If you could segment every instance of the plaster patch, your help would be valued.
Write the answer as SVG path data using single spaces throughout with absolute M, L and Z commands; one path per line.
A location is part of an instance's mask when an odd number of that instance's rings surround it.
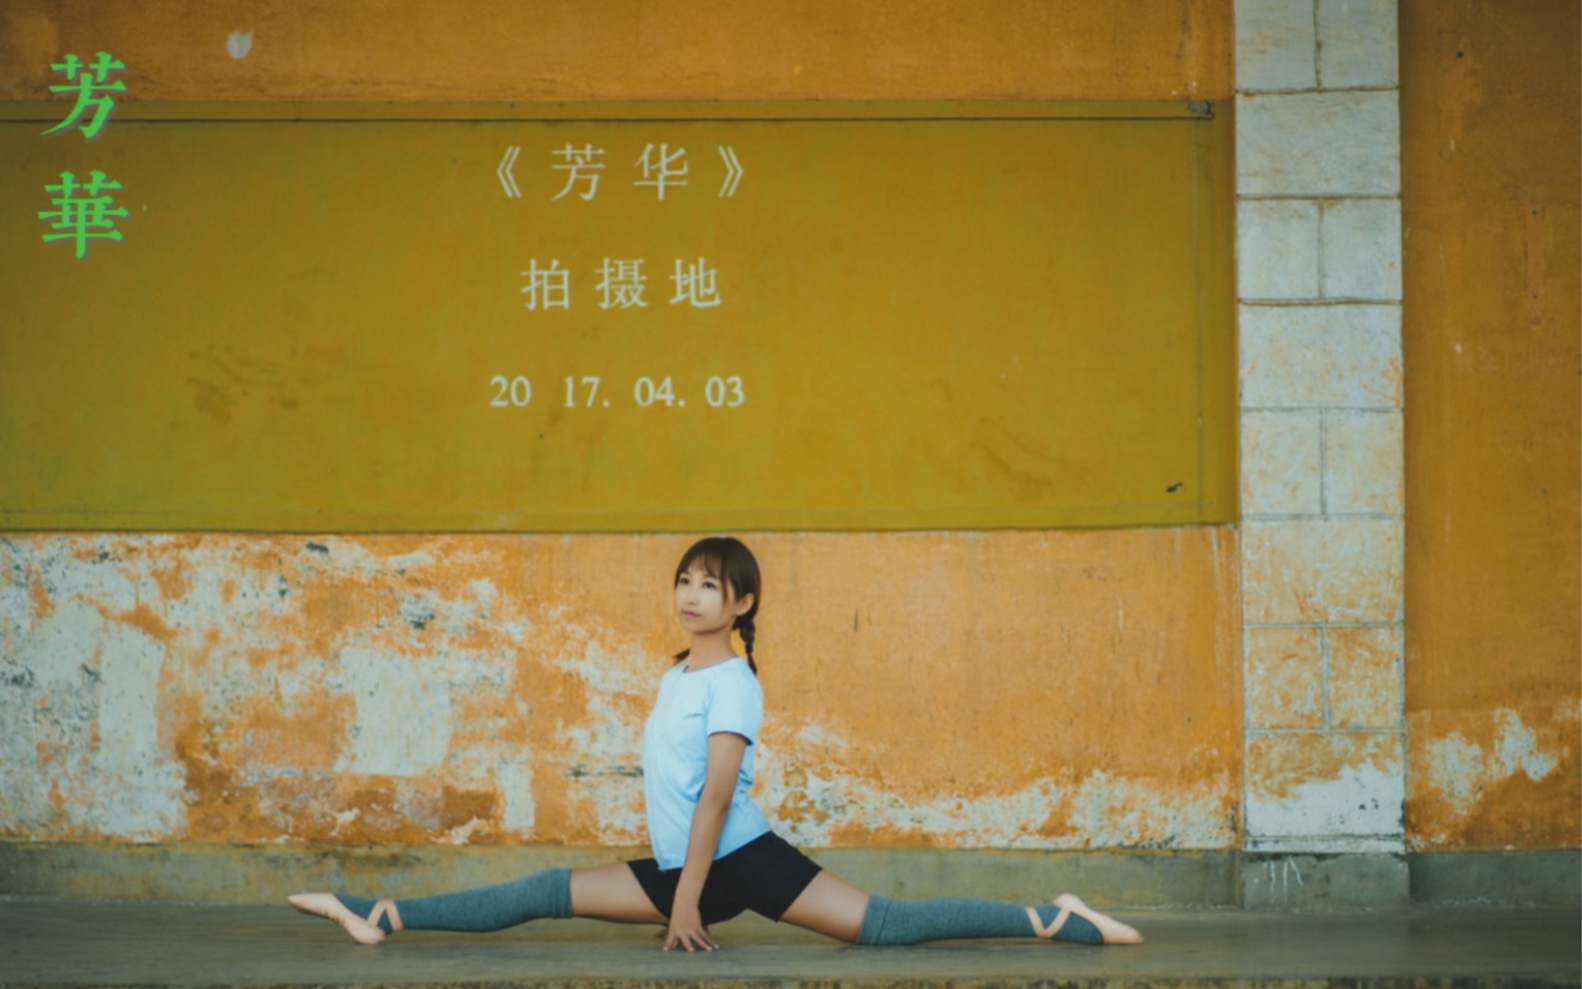
M 1427 743 L 1427 786 L 1439 791 L 1458 818 L 1472 814 L 1486 788 L 1520 774 L 1535 782 L 1548 777 L 1560 764 L 1560 755 L 1540 748 L 1538 737 L 1522 720 L 1519 712 L 1512 709 L 1498 709 L 1494 713 L 1495 732 L 1491 752 L 1457 731 Z
M 1085 777 L 1070 796 L 1069 823 L 1093 845 L 1105 847 L 1182 847 L 1203 848 L 1226 847 L 1234 837 L 1224 823 L 1220 801 L 1210 792 L 1179 794 L 1169 792 L 1159 781 L 1112 778 L 1100 769 Z
M 596 693 L 633 695 L 642 698 L 645 704 L 657 689 L 655 672 L 649 657 L 632 651 L 614 652 L 600 644 L 600 636 L 583 626 L 567 622 L 563 614 L 557 616 L 557 624 L 563 624 L 569 639 L 584 644 L 581 656 L 561 656 L 550 661 L 552 665 L 576 674 Z
M 1428 778 L 1430 785 L 1439 789 L 1454 807 L 1464 805 L 1482 776 L 1485 754 L 1482 749 L 1458 733 L 1452 733 L 1442 739 L 1433 741 L 1428 744 Z
M 503 797 L 504 807 L 501 824 L 503 830 L 525 837 L 531 835 L 535 822 L 536 811 L 532 788 L 532 772 L 531 759 L 524 754 L 496 767 L 494 776 L 497 786 Z
M 58 603 L 55 614 L 50 620 L 40 623 L 31 633 L 20 635 L 19 658 L 42 689 L 59 685 L 76 687 L 80 682 L 82 667 L 97 664 L 97 657 L 110 628 L 98 610 L 86 601 L 76 596 Z
M 8 629 L 5 669 L 20 669 L 5 703 L 7 773 L 0 780 L 1 827 L 47 823 L 54 834 L 87 833 L 136 840 L 154 839 L 185 823 L 181 769 L 161 750 L 156 702 L 168 628 L 141 598 L 142 577 L 102 550 L 90 567 L 73 559 L 74 540 L 47 537 L 15 551 L 24 554 L 34 578 L 47 589 L 48 609 L 30 594 L 25 602 L 9 601 L 3 621 Z
M 1364 761 L 1343 765 L 1324 773 L 1328 778 L 1308 779 L 1285 788 L 1266 789 L 1253 775 L 1255 767 L 1250 767 L 1247 797 L 1247 830 L 1249 838 L 1312 836 L 1401 836 L 1404 831 L 1403 814 L 1405 783 L 1401 756 L 1392 751 L 1386 759 L 1377 758 L 1383 753 L 1354 753 Z
M 336 823 L 330 834 L 339 836 L 342 828 L 355 823 L 361 812 L 359 808 L 351 808 L 351 809 L 333 814 Z
M 91 822 L 102 834 L 133 838 L 167 833 L 184 822 L 183 775 L 161 750 L 157 703 L 158 684 L 166 647 L 128 627 L 112 625 L 106 632 L 98 717 L 99 746 L 91 765 L 98 795 L 95 804 L 103 816 Z
M 427 550 L 418 550 L 402 554 L 394 555 L 379 561 L 377 557 L 370 557 L 374 564 L 381 569 L 393 569 L 399 573 L 407 570 L 424 568 L 434 566 L 435 560 Z
M 335 767 L 337 771 L 396 776 L 417 776 L 441 764 L 447 754 L 451 732 L 451 703 L 448 683 L 427 665 L 409 657 L 384 654 L 360 648 L 346 648 L 339 655 L 339 672 L 332 680 L 356 696 L 356 715 L 349 732 L 350 748 Z
M 1518 769 L 1531 780 L 1541 780 L 1548 776 L 1558 764 L 1558 760 L 1554 755 L 1538 750 L 1536 736 L 1522 721 L 1518 712 L 1510 709 L 1500 709 L 1495 714 L 1498 731 L 1495 744 L 1495 758 L 1501 774 L 1506 777 L 1513 776 Z
M 563 627 L 573 640 L 585 643 L 580 657 L 563 656 L 551 661 L 551 665 L 572 674 L 584 683 L 585 705 L 574 722 L 568 722 L 557 736 L 557 751 L 576 763 L 565 770 L 570 777 L 567 796 L 583 804 L 576 812 L 593 822 L 602 841 L 614 844 L 631 844 L 646 840 L 646 820 L 641 779 L 624 769 L 641 765 L 643 714 L 650 706 L 654 688 L 653 670 L 646 657 L 613 651 L 600 644 L 600 636 L 584 626 L 568 624 Z

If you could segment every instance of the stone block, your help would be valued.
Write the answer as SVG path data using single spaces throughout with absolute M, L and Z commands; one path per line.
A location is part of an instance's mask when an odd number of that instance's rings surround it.
M 1319 294 L 1319 208 L 1317 202 L 1304 200 L 1243 200 L 1238 207 L 1238 292 L 1243 299 L 1316 299 Z
M 1411 880 L 1407 859 L 1398 854 L 1353 854 L 1331 855 L 1293 854 L 1250 854 L 1241 862 L 1242 908 L 1252 910 L 1328 911 L 1404 907 L 1410 902 Z
M 1401 625 L 1392 625 L 1372 627 L 1335 627 L 1324 630 L 1327 638 L 1330 709 L 1330 725 L 1337 728 L 1400 728 L 1403 723 L 1404 686 L 1403 677 L 1403 635 Z
M 1239 90 L 1288 90 L 1313 89 L 1317 83 L 1316 27 L 1313 0 L 1239 0 L 1234 5 L 1235 34 L 1236 84 Z
M 1404 501 L 1404 466 L 1402 413 L 1395 411 L 1364 412 L 1324 411 L 1324 463 L 1323 482 L 1326 511 L 1333 514 L 1350 513 L 1402 513 Z
M 1237 191 L 1241 196 L 1288 195 L 1297 196 L 1396 195 L 1400 192 L 1399 113 L 1396 91 L 1349 91 L 1343 92 L 1240 95 L 1237 99 Z
M 1319 306 L 1282 306 L 1244 305 L 1240 307 L 1240 354 L 1241 400 L 1243 408 L 1316 407 L 1395 409 L 1401 403 L 1401 311 L 1399 306 L 1359 304 Z
M 1324 89 L 1394 87 L 1398 86 L 1398 14 L 1396 0 L 1318 0 L 1317 18 L 1319 85 Z
M 1254 628 L 1244 630 L 1244 644 L 1247 723 L 1249 727 L 1265 729 L 1322 727 L 1324 722 L 1322 634 L 1318 628 Z
M 1323 206 L 1321 223 L 1322 291 L 1324 297 L 1389 301 L 1400 301 L 1402 293 L 1401 207 L 1399 199 L 1346 199 L 1327 202 Z
M 1335 841 L 1338 850 L 1347 838 L 1404 838 L 1405 756 L 1404 741 L 1398 733 L 1283 732 L 1278 734 L 1254 735 L 1248 739 L 1246 773 L 1246 826 L 1249 840 L 1271 837 L 1318 838 Z
M 1288 411 L 1245 411 L 1241 416 L 1241 494 L 1243 515 L 1278 514 L 1318 514 L 1321 510 L 1321 413 L 1313 410 Z
M 1401 621 L 1403 594 L 1403 525 L 1400 520 L 1356 517 L 1270 521 L 1248 520 L 1243 525 L 1243 615 L 1247 624 L 1320 623 L 1391 623 Z

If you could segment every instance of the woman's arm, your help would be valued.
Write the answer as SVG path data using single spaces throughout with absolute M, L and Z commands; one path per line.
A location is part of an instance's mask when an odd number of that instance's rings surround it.
M 709 736 L 708 754 L 705 781 L 690 827 L 687 853 L 675 895 L 664 947 L 666 951 L 679 945 L 690 951 L 699 948 L 712 951 L 716 946 L 703 926 L 699 909 L 699 899 L 716 851 L 748 742 L 745 737 L 731 732 L 718 732 Z

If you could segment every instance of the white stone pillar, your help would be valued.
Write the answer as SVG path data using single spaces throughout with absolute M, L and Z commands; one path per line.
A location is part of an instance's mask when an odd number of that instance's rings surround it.
M 1403 638 L 1404 580 L 1401 328 L 1401 228 L 1396 1 L 1392 0 L 1236 0 L 1238 262 L 1245 725 L 1246 903 L 1312 902 L 1315 897 L 1384 902 L 1405 899 Z M 1370 854 L 1375 858 L 1338 867 L 1332 858 Z

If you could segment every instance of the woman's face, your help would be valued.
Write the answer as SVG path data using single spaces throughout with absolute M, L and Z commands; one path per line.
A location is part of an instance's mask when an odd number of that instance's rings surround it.
M 751 605 L 751 597 L 741 601 L 736 601 L 721 578 L 710 574 L 702 560 L 694 560 L 690 566 L 678 576 L 674 591 L 677 618 L 683 629 L 694 635 L 714 633 L 732 627 L 737 616 L 747 611 Z

